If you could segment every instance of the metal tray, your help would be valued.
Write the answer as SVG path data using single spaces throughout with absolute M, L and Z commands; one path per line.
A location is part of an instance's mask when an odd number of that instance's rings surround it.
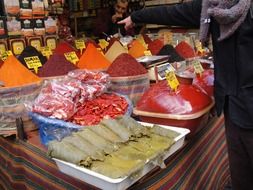
M 157 65 L 167 62 L 168 62 L 169 56 L 165 55 L 163 56 L 143 56 L 139 58 L 135 59 L 140 63 L 144 66 L 144 67 L 149 68 L 154 66 Z

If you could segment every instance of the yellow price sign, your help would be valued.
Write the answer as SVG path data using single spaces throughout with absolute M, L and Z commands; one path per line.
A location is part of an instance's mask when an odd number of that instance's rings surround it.
M 150 50 L 146 50 L 145 52 L 144 50 L 144 55 L 147 56 L 152 56 L 152 54 Z
M 194 70 L 196 74 L 200 74 L 204 72 L 204 70 L 199 60 L 193 60 L 193 62 Z
M 80 50 L 82 55 L 83 48 L 84 50 L 86 47 L 84 40 L 78 39 L 80 40 L 75 40 L 75 44 L 76 48 Z
M 106 48 L 109 44 L 109 42 L 108 42 L 104 39 L 99 39 L 99 45 L 103 50 L 106 49 Z
M 42 46 L 41 51 L 42 55 L 48 58 L 49 60 L 49 57 L 53 54 L 51 48 L 50 48 L 47 46 L 43 47 Z
M 79 59 L 76 53 L 76 52 L 73 51 L 73 52 L 64 53 L 66 59 L 72 63 L 75 64 L 79 61 Z
M 1 56 L 2 61 L 5 61 L 9 56 L 13 55 L 12 51 L 6 51 L 2 53 Z
M 33 56 L 29 57 L 25 57 L 24 59 L 26 64 L 29 69 L 34 69 L 35 73 L 38 73 L 38 68 L 42 66 L 42 64 L 38 56 Z
M 170 71 L 166 70 L 165 73 L 165 77 L 167 81 L 170 88 L 176 91 L 179 85 L 179 82 L 174 72 L 172 71 Z

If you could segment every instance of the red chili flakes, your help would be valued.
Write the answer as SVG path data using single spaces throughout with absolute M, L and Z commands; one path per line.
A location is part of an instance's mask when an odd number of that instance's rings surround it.
M 83 105 L 79 106 L 78 110 L 71 120 L 74 123 L 81 125 L 95 125 L 99 123 L 103 118 L 115 118 L 116 116 L 125 114 L 127 110 L 128 106 L 128 104 L 125 98 L 121 96 L 119 96 L 115 94 L 104 94 L 92 100 L 86 101 Z
M 144 66 L 143 66 L 138 62 L 137 62 L 135 58 L 134 58 L 130 55 L 126 53 L 123 53 L 117 57 L 110 66 L 107 71 L 108 74 L 113 77 L 132 76 L 144 74 L 148 73 L 147 72 L 147 71 Z

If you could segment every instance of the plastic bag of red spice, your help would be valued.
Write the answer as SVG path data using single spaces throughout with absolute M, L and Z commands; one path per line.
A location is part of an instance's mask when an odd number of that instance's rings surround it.
M 103 74 L 95 72 L 88 72 L 86 80 L 81 81 L 83 80 L 67 77 L 60 80 L 53 80 L 46 85 L 42 90 L 40 94 L 34 103 L 32 111 L 41 114 L 45 116 L 66 120 L 70 118 L 76 111 L 76 107 L 88 100 L 92 99 L 104 93 L 107 89 L 107 83 L 105 79 L 106 74 Z M 103 82 L 95 82 L 96 76 L 103 76 L 101 78 Z M 82 72 L 83 75 L 86 72 Z
M 114 118 L 120 115 L 130 115 L 132 112 L 132 105 L 130 101 L 125 97 L 121 95 L 113 93 L 106 93 L 93 99 L 85 102 L 81 105 L 78 107 L 78 111 L 75 114 L 70 120 L 73 123 L 85 126 L 86 125 L 95 125 L 99 123 L 104 118 Z

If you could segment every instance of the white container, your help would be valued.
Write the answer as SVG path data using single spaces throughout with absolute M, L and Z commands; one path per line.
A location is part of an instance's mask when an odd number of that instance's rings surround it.
M 74 164 L 53 158 L 55 161 L 60 171 L 66 174 L 81 180 L 92 185 L 105 190 L 122 190 L 127 188 L 133 184 L 149 172 L 154 168 L 157 166 L 151 162 L 147 162 L 143 169 L 140 171 L 138 171 L 137 175 L 132 175 L 127 177 L 115 179 L 110 178 L 90 170 L 83 167 L 80 167 Z M 164 128 L 171 129 L 181 134 L 179 136 L 175 138 L 175 143 L 171 146 L 169 150 L 165 152 L 163 159 L 164 160 L 166 159 L 174 153 L 183 146 L 185 138 L 186 135 L 190 132 L 188 129 L 168 126 L 162 125 L 158 125 Z M 143 122 L 139 122 L 143 125 L 148 126 L 153 126 L 153 124 Z

